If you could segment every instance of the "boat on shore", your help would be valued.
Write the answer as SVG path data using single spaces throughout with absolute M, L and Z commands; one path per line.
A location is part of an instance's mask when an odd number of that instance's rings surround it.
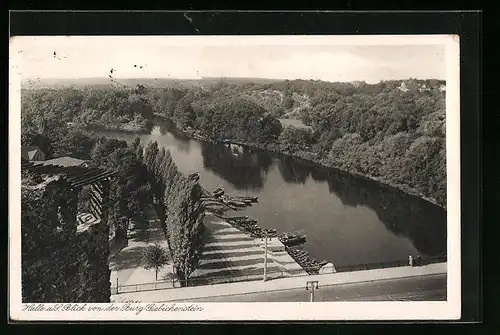
M 257 220 L 248 216 L 227 216 L 229 217 L 225 217 L 225 219 L 230 221 L 237 222 L 257 222 Z
M 285 247 L 287 252 L 307 273 L 311 275 L 318 274 L 321 268 L 329 262 L 325 260 L 320 261 L 310 256 L 307 251 L 298 249 L 297 248 Z
M 247 203 L 241 201 L 231 200 L 223 200 L 224 203 L 228 205 L 231 205 L 237 207 L 247 207 Z
M 221 197 L 225 193 L 224 189 L 219 187 L 220 188 L 218 188 L 211 193 L 216 197 Z
M 258 197 L 256 196 L 250 196 L 240 195 L 236 195 L 231 197 L 239 201 L 248 202 L 258 202 Z

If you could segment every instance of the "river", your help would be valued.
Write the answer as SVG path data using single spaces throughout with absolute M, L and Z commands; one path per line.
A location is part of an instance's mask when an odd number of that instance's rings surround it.
M 169 150 L 180 170 L 186 174 L 198 171 L 202 185 L 209 190 L 222 186 L 228 193 L 256 195 L 260 202 L 244 210 L 241 214 L 255 217 L 263 228 L 274 228 L 281 232 L 302 231 L 307 234 L 307 242 L 302 246 L 313 257 L 331 262 L 336 266 L 352 265 L 406 259 L 411 253 L 414 257 L 418 252 L 424 257 L 446 254 L 446 210 L 425 201 L 369 180 L 362 179 L 336 170 L 319 167 L 294 159 L 271 154 L 262 151 L 242 148 L 238 154 L 226 147 L 213 145 L 190 139 L 168 131 L 166 126 L 156 126 L 149 135 L 139 135 L 143 144 L 153 141 Z M 119 132 L 100 132 L 104 136 L 131 141 L 135 138 L 135 134 Z

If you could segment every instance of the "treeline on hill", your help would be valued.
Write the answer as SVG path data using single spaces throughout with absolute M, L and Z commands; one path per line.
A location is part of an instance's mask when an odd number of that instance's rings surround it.
M 445 98 L 444 81 L 430 80 L 386 81 L 373 85 L 362 83 L 331 83 L 297 80 L 261 85 L 244 84 L 240 85 L 219 84 L 208 90 L 193 88 L 189 90 L 170 89 L 156 102 L 155 112 L 171 118 L 182 128 L 193 127 L 211 139 L 228 139 L 243 142 L 274 151 L 310 160 L 320 164 L 371 177 L 409 192 L 432 198 L 439 204 L 445 206 L 446 198 Z M 284 127 L 276 120 L 282 116 L 300 119 L 307 127 Z
M 28 129 L 33 133 L 43 134 L 64 123 L 75 123 L 83 128 L 102 129 L 116 129 L 128 131 L 147 132 L 151 130 L 152 126 L 151 118 L 153 111 L 142 87 L 132 88 L 117 88 L 113 86 L 105 86 L 101 87 L 88 87 L 81 89 L 67 87 L 55 89 L 50 87 L 37 90 L 23 90 L 21 94 L 22 114 L 22 127 Z
M 136 89 L 107 86 L 97 89 L 108 93 L 91 94 L 94 105 L 107 107 L 88 109 L 69 96 L 85 96 L 84 91 L 77 93 L 70 89 L 65 103 L 54 103 L 63 92 L 52 90 L 26 92 L 26 95 L 44 96 L 42 101 L 47 101 L 45 109 L 52 113 L 65 115 L 65 120 L 79 124 L 89 125 L 78 115 L 96 114 L 93 120 L 105 114 L 116 115 L 129 110 L 118 102 L 127 100 L 123 96 L 140 96 L 144 113 L 138 113 L 146 119 L 153 113 L 173 120 L 179 128 L 193 128 L 206 137 L 244 142 L 250 145 L 310 160 L 320 164 L 367 176 L 410 192 L 435 199 L 438 204 L 445 206 L 446 195 L 445 128 L 445 82 L 438 80 L 410 80 L 385 81 L 372 85 L 363 82 L 343 83 L 333 83 L 311 80 L 288 80 L 271 83 L 254 83 L 230 84 L 221 82 L 198 86 L 145 87 L 138 85 Z M 283 118 L 301 120 L 302 127 L 285 126 L 278 120 Z M 43 138 L 30 139 L 24 143 L 43 143 Z M 23 126 L 41 123 L 25 121 L 23 109 Z M 109 96 L 123 98 L 113 100 Z M 33 101 L 31 97 L 22 101 Z
M 371 85 L 360 83 L 331 83 L 297 80 L 261 85 L 230 85 L 220 84 L 208 90 L 196 88 L 189 90 L 170 89 L 157 103 L 155 111 L 173 119 L 181 127 L 193 127 L 211 139 L 228 139 L 242 142 L 274 151 L 310 160 L 320 164 L 371 177 L 409 192 L 432 198 L 439 204 L 445 206 L 446 198 L 445 98 L 445 86 L 443 81 L 429 80 L 386 81 Z M 300 119 L 307 127 L 283 127 L 277 121 L 277 117 L 290 117 Z

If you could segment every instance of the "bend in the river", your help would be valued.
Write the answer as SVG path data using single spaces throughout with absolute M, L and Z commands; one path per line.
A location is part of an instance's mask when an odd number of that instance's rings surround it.
M 426 257 L 446 254 L 446 211 L 435 205 L 372 181 L 361 179 L 339 171 L 316 166 L 295 159 L 267 153 L 260 150 L 241 148 L 234 150 L 225 146 L 219 146 L 190 139 L 168 131 L 167 126 L 156 126 L 150 134 L 140 136 L 142 142 L 146 144 L 151 140 L 168 149 L 182 173 L 199 171 L 202 185 L 208 189 L 222 187 L 230 193 L 252 194 L 259 197 L 259 203 L 246 209 L 244 215 L 255 217 L 263 228 L 274 228 L 281 232 L 302 231 L 307 234 L 307 241 L 303 247 L 311 256 L 320 260 L 327 260 L 338 266 L 401 260 L 418 253 Z M 137 135 L 123 132 L 100 132 L 101 135 L 132 141 Z

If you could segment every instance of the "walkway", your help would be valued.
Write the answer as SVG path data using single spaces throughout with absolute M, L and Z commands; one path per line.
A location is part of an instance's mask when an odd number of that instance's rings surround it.
M 257 279 L 263 277 L 264 265 L 264 242 L 257 238 L 253 238 L 208 212 L 205 218 L 206 240 L 199 266 L 190 276 L 191 285 L 201 285 Z M 274 243 L 270 241 L 268 251 L 267 268 L 268 278 L 274 278 L 306 274 L 295 261 L 284 251 L 273 251 L 271 247 Z M 275 237 L 274 244 L 280 243 Z
M 269 292 L 304 288 L 306 281 L 317 280 L 322 287 L 326 286 L 380 281 L 414 277 L 420 277 L 423 279 L 428 276 L 447 274 L 447 263 L 437 263 L 419 267 L 401 267 L 348 272 L 342 272 L 330 274 L 305 276 L 300 276 L 277 279 L 264 282 L 260 281 L 229 283 L 205 286 L 198 286 L 163 290 L 139 292 L 122 294 L 112 296 L 112 301 L 117 302 L 129 301 L 148 302 L 183 301 L 188 301 L 205 297 L 228 296 L 243 294 Z
M 145 222 L 135 222 L 131 223 L 129 235 L 128 246 L 123 249 L 110 259 L 109 265 L 111 272 L 111 285 L 116 286 L 118 280 L 118 285 L 131 285 L 155 282 L 155 269 L 145 270 L 142 261 L 142 255 L 145 248 L 150 244 L 157 243 L 168 249 L 168 244 L 163 234 L 163 231 L 160 225 L 160 221 L 154 209 L 148 208 L 146 213 L 147 219 Z M 158 278 L 159 281 L 166 277 L 171 279 L 172 268 L 170 264 L 159 271 Z M 127 288 L 120 288 L 120 291 L 125 291 Z
M 326 286 L 320 284 L 319 288 L 315 292 L 314 301 L 318 302 L 337 301 L 447 301 L 446 275 L 434 275 L 404 278 L 382 280 L 371 282 L 332 285 Z M 189 299 L 189 302 L 266 302 L 303 302 L 310 301 L 310 291 L 305 290 L 305 285 L 295 289 L 280 290 L 271 292 L 251 293 L 239 295 L 207 297 L 196 299 Z

